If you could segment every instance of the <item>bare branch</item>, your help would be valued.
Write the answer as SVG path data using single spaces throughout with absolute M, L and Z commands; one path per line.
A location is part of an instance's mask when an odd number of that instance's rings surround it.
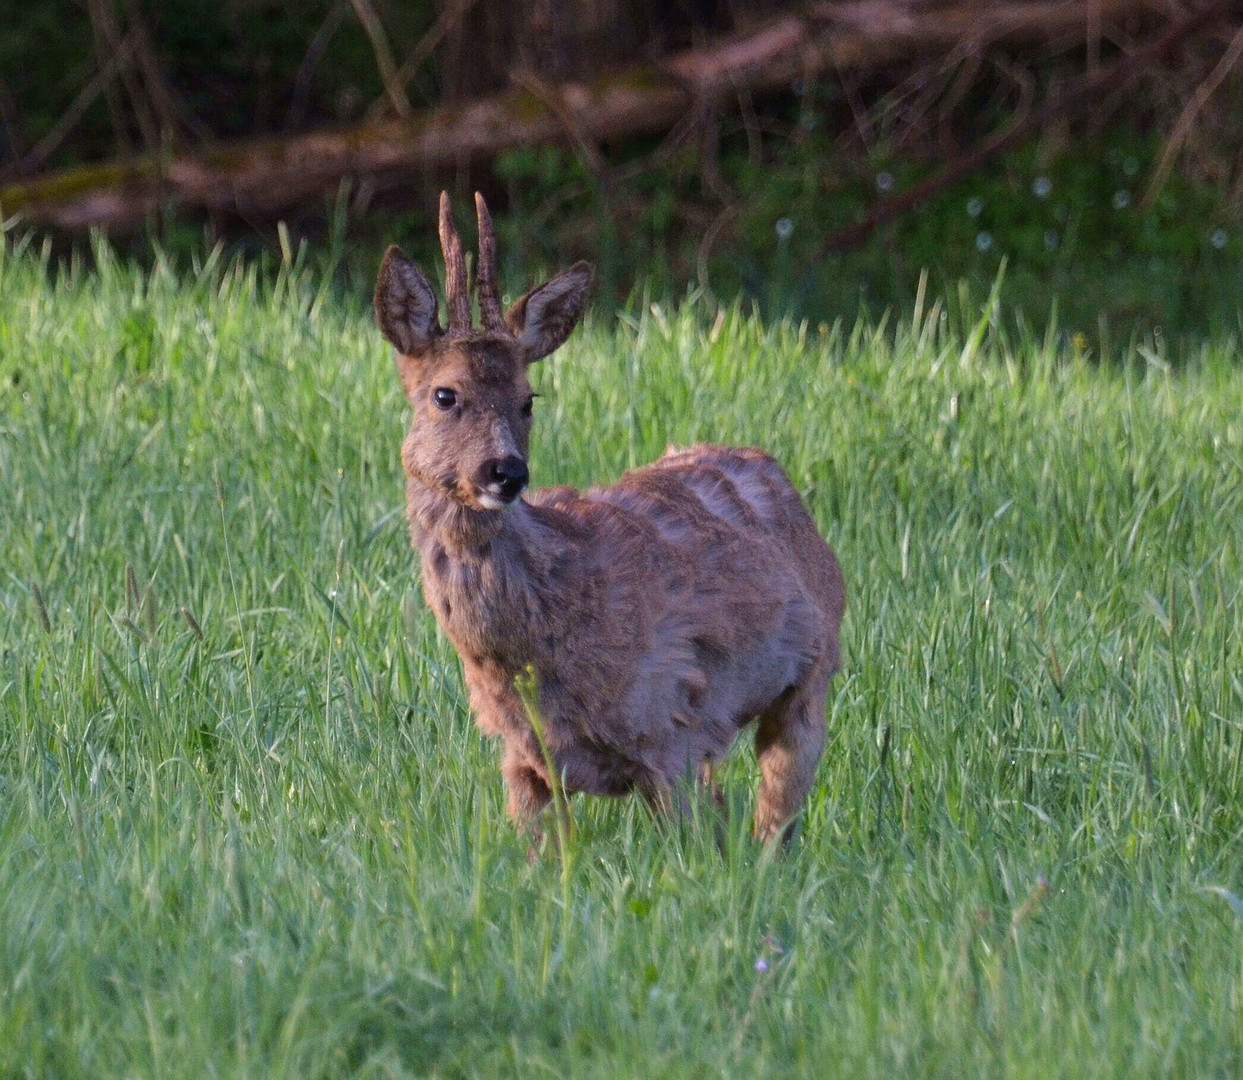
M 338 0 L 329 10 L 308 46 L 294 78 L 291 102 L 286 122 L 286 129 L 298 128 L 303 120 L 307 101 L 316 70 L 332 38 L 343 22 L 346 10 L 344 0 Z
M 103 89 L 104 97 L 115 138 L 123 154 L 128 155 L 133 152 L 133 144 L 125 112 L 122 91 L 114 82 L 110 81 L 105 84 Z M 86 0 L 92 26 L 92 42 L 98 70 L 104 68 L 116 51 L 110 48 L 107 37 L 103 32 L 98 13 L 95 8 L 95 0 Z
M 160 66 L 143 14 L 136 0 L 125 0 L 130 34 L 133 39 L 133 57 L 147 90 L 147 95 L 160 122 L 162 138 L 166 141 L 174 139 L 179 128 L 183 128 L 200 141 L 210 141 L 211 132 L 179 99 L 165 78 Z
M 478 0 L 454 0 L 439 15 L 394 75 L 394 82 L 405 91 L 414 76 L 442 41 L 476 4 Z M 384 102 L 382 98 L 367 111 L 367 119 L 376 119 L 383 114 Z
M 24 152 L 25 141 L 19 111 L 9 86 L 0 73 L 0 121 L 3 125 L 11 160 L 19 158 Z
M 120 47 L 78 93 L 54 126 L 23 156 L 3 171 L 10 174 L 21 174 L 36 171 L 63 142 L 117 73 L 121 65 L 128 61 L 133 47 L 133 34 L 127 34 Z
M 1218 0 L 1168 25 L 1165 30 L 1129 56 L 1084 78 L 1027 118 L 988 138 L 921 182 L 874 205 L 863 221 L 838 231 L 823 243 L 814 261 L 818 262 L 830 254 L 857 248 L 878 228 L 979 169 L 1005 151 L 1017 145 L 1055 117 L 1072 113 L 1100 99 L 1101 95 L 1128 84 L 1160 61 L 1182 41 L 1197 31 L 1205 28 L 1231 6 L 1231 0 Z
M 402 83 L 398 79 L 392 52 L 381 22 L 370 0 L 351 0 L 351 4 L 371 43 L 378 70 L 390 103 L 399 117 L 406 118 L 414 112 Z
M 131 58 L 124 58 L 119 66 L 119 73 L 145 146 L 150 152 L 157 152 L 160 145 L 159 131 L 140 78 L 134 69 Z M 96 42 L 96 52 L 101 69 L 107 62 L 107 58 L 121 51 L 122 36 L 110 0 L 86 0 Z
M 1234 35 L 1221 58 L 1211 72 L 1197 88 L 1194 95 L 1181 112 L 1167 141 L 1161 158 L 1141 202 L 1142 209 L 1150 209 L 1168 178 L 1174 162 L 1186 139 L 1196 118 L 1208 101 L 1243 55 L 1243 28 L 1240 28 Z
M 512 83 L 532 94 L 555 115 L 590 171 L 598 178 L 603 174 L 605 167 L 604 159 L 599 149 L 589 137 L 575 117 L 573 107 L 560 93 L 560 88 L 545 82 L 530 70 L 516 69 L 511 74 Z

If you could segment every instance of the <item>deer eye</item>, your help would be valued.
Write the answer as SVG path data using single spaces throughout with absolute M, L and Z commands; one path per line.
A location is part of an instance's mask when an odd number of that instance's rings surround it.
M 539 395 L 531 394 L 525 401 L 522 406 L 521 410 L 523 417 L 531 417 L 533 410 L 534 398 Z
M 432 396 L 434 401 L 438 408 L 446 411 L 452 409 L 456 403 L 456 393 L 450 388 L 441 387 L 434 390 Z

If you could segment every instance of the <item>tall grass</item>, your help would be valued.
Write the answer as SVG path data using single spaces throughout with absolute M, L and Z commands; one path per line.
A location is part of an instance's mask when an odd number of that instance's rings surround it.
M 1233 340 L 1208 341 L 1180 362 L 1137 344 L 1118 365 L 1098 366 L 1082 343 L 1013 326 L 1001 302 L 926 304 L 876 327 L 765 326 L 740 309 L 650 308 L 587 327 L 534 375 L 540 392 L 532 466 L 537 483 L 600 483 L 676 444 L 705 439 L 763 445 L 784 463 L 841 558 L 849 590 L 843 668 L 831 697 L 829 744 L 796 841 L 784 857 L 766 858 L 746 836 L 755 782 L 749 747 L 726 770 L 725 844 L 706 822 L 660 828 L 637 801 L 574 801 L 573 858 L 531 860 L 505 820 L 495 752 L 471 727 L 456 659 L 423 605 L 403 523 L 398 449 L 406 416 L 393 370 L 361 298 L 342 298 L 291 268 L 266 283 L 241 265 L 137 273 L 101 247 L 90 272 L 11 249 L 0 258 L 0 1075 L 40 1077 L 721 1076 L 1239 1076 L 1243 1054 L 1243 377 Z

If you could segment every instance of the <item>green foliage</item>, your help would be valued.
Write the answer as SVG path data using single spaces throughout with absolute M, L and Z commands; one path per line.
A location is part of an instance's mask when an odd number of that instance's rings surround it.
M 163 77 L 178 103 L 177 136 L 186 136 L 185 124 L 192 124 L 196 142 L 205 128 L 218 138 L 274 133 L 358 118 L 383 92 L 369 40 L 347 4 L 331 0 L 231 0 L 207 5 L 196 0 L 167 0 L 143 4 L 103 0 L 112 7 L 119 34 L 139 24 L 146 30 Z M 5 32 L 0 38 L 0 65 L 24 152 L 51 129 L 98 70 L 95 41 L 87 4 L 66 0 L 45 0 L 6 11 Z M 56 166 L 116 155 L 125 149 L 122 134 L 143 147 L 130 99 L 119 91 L 119 111 L 125 118 L 121 135 L 114 128 L 105 97 L 97 97 L 50 163 Z M 402 56 L 423 34 L 437 14 L 433 3 L 380 4 L 393 48 Z M 413 78 L 409 96 L 416 102 L 429 100 L 435 89 L 434 71 L 426 69 Z M 0 124 L 0 163 L 8 157 L 5 135 L 7 129 Z
M 687 279 L 705 281 L 718 296 L 746 295 L 770 315 L 852 320 L 861 302 L 873 310 L 910 307 L 925 270 L 935 291 L 951 292 L 964 280 L 976 294 L 986 291 L 1006 260 L 1009 304 L 1035 325 L 1046 325 L 1055 314 L 1063 326 L 1095 333 L 1102 321 L 1124 338 L 1133 331 L 1172 334 L 1231 331 L 1239 326 L 1239 281 L 1243 276 L 1243 226 L 1218 193 L 1174 173 L 1150 210 L 1140 206 L 1161 143 L 1119 126 L 1102 141 L 1073 143 L 1059 152 L 1032 144 L 927 200 L 878 231 L 861 249 L 845 254 L 823 254 L 825 239 L 865 218 L 871 205 L 916 184 L 938 166 L 881 156 L 862 162 L 843 155 L 819 114 L 810 108 L 786 138 L 770 140 L 757 156 L 727 141 L 718 167 L 737 199 L 727 214 L 704 189 L 704 161 L 693 151 L 667 157 L 654 169 L 617 163 L 618 179 L 599 183 L 568 149 L 514 150 L 495 166 L 513 197 L 511 236 L 529 261 L 549 263 L 577 256 L 598 260 L 606 289 L 626 295 L 638 267 L 650 288 L 676 293 Z M 704 236 L 719 225 L 717 242 L 707 246 Z
M 6 12 L 4 33 L 0 35 L 0 77 L 12 102 L 21 104 L 20 132 L 11 132 L 7 124 L 0 124 L 0 161 L 9 161 L 18 150 L 24 155 L 38 138 L 51 129 L 70 103 L 79 86 L 91 77 L 93 61 L 91 27 L 84 9 L 65 3 L 27 4 Z M 82 140 L 88 145 L 104 140 L 108 116 L 101 108 L 88 114 L 80 128 Z
M 849 149 L 842 135 L 859 103 L 846 107 L 838 80 L 826 78 L 762 101 L 760 115 L 722 115 L 720 142 L 708 156 L 700 131 L 689 123 L 664 139 L 640 138 L 598 148 L 604 166 L 597 176 L 572 147 L 520 147 L 466 177 L 493 195 L 506 279 L 523 283 L 532 270 L 586 257 L 596 265 L 603 303 L 623 307 L 639 281 L 654 297 L 677 298 L 691 281 L 725 299 L 742 295 L 770 318 L 853 319 L 861 303 L 874 313 L 910 308 L 925 270 L 934 292 L 951 293 L 965 280 L 974 294 L 984 293 L 1006 259 L 1009 304 L 1038 327 L 1054 318 L 1066 329 L 1095 333 L 1101 321 L 1123 342 L 1133 331 L 1172 335 L 1234 332 L 1239 326 L 1238 282 L 1243 276 L 1243 228 L 1236 197 L 1175 172 L 1151 209 L 1139 205 L 1164 143 L 1141 105 L 1121 114 L 1102 135 L 1051 127 L 1042 137 L 898 217 L 855 252 L 824 255 L 825 239 L 864 219 L 877 200 L 909 188 L 942 164 L 925 153 L 899 152 L 887 136 L 883 85 L 865 103 L 869 156 Z M 333 0 L 229 0 L 221 5 L 179 0 L 145 5 L 111 0 L 120 33 L 142 23 L 179 113 L 166 137 L 182 144 L 293 131 L 357 121 L 383 96 L 372 46 L 348 3 Z M 54 126 L 98 69 L 91 20 L 85 4 L 56 0 L 15 9 L 0 36 L 0 165 L 25 152 Z M 294 227 L 313 237 L 324 231 L 366 278 L 385 242 L 402 238 L 426 265 L 434 261 L 434 182 L 417 181 L 422 205 L 411 208 L 409 187 L 382 177 L 374 211 L 349 221 L 349 244 L 334 222 L 351 204 L 347 196 L 289 209 Z M 47 164 L 55 166 L 116 157 L 145 143 L 129 93 L 116 79 L 110 84 L 120 131 L 104 94 L 95 99 Z M 1009 122 L 996 97 L 982 93 L 986 80 L 956 110 L 945 143 L 956 151 Z M 436 18 L 436 5 L 378 0 L 376 6 L 396 57 L 408 56 Z M 202 224 L 169 214 L 153 231 L 165 249 L 190 254 L 203 244 Z M 235 249 L 253 253 L 265 242 L 253 229 L 273 223 L 214 218 L 212 224 Z M 438 61 L 433 58 L 417 72 L 408 89 L 415 106 L 440 100 Z M 1236 157 L 1218 130 L 1221 156 Z M 1229 82 L 1216 100 L 1241 93 Z
M 1116 366 L 1094 363 L 1091 344 L 1016 328 L 1006 301 L 933 303 L 848 330 L 762 322 L 737 305 L 634 306 L 615 322 L 597 319 L 535 373 L 541 394 L 532 465 L 538 482 L 591 484 L 695 438 L 765 445 L 785 464 L 841 558 L 849 590 L 843 671 L 832 694 L 829 744 L 798 837 L 787 855 L 765 858 L 746 836 L 755 778 L 747 746 L 730 761 L 722 847 L 708 806 L 663 829 L 637 801 L 573 800 L 573 860 L 535 859 L 506 823 L 494 751 L 471 728 L 456 659 L 422 604 L 403 526 L 399 449 L 406 410 L 362 293 L 339 301 L 322 279 L 285 267 L 269 280 L 242 263 L 140 274 L 104 249 L 54 275 L 31 253 L 0 256 L 0 1025 L 0 1076 L 736 1076 L 1238 1076 L 1243 1063 L 1243 925 L 1230 906 L 1243 892 L 1243 511 L 1243 386 L 1234 337 L 1210 338 L 1181 358 L 1145 339 Z

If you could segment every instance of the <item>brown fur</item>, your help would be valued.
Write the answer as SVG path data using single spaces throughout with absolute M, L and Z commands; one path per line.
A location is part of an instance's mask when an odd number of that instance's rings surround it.
M 434 294 L 422 275 L 391 248 L 377 286 L 377 316 L 386 337 L 398 347 L 398 371 L 414 413 L 402 450 L 412 541 L 421 556 L 425 597 L 462 659 L 472 709 L 483 733 L 501 737 L 509 813 L 519 824 L 533 820 L 550 800 L 550 776 L 514 684 L 516 675 L 533 666 L 548 747 L 568 791 L 617 796 L 637 790 L 655 806 L 668 806 L 670 785 L 723 757 L 743 727 L 757 720 L 756 751 L 762 775 L 754 832 L 764 840 L 777 836 L 798 812 L 823 749 L 827 685 L 839 666 L 838 633 L 845 602 L 839 566 L 782 469 L 760 449 L 701 446 L 675 451 L 603 488 L 535 491 L 499 509 L 487 483 L 498 459 L 526 460 L 529 433 L 527 365 L 561 344 L 579 318 L 590 275 L 581 264 L 516 302 L 502 327 L 444 333 L 437 325 Z M 439 387 L 455 391 L 456 405 L 447 411 L 432 398 Z

